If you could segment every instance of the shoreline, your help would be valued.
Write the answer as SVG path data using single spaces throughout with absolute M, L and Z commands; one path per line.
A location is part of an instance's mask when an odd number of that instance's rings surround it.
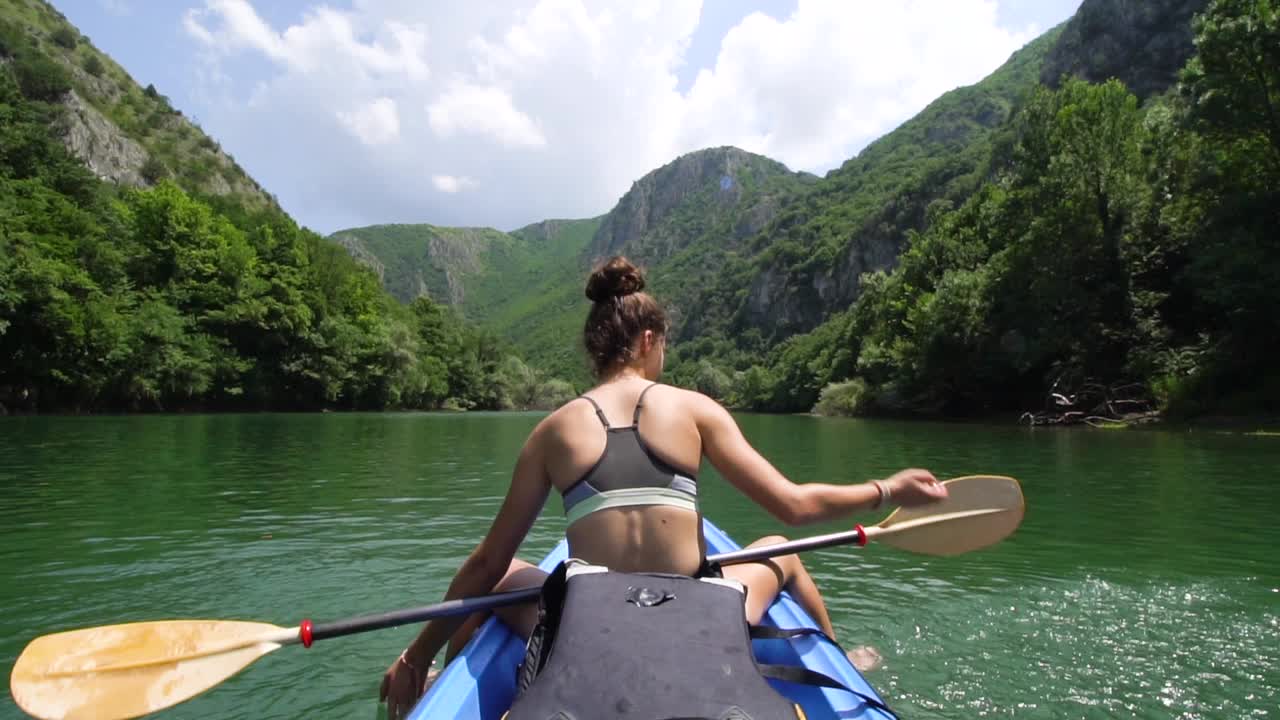
M 1050 431 L 1092 431 L 1105 432 L 1155 430 L 1162 431 L 1209 432 L 1260 437 L 1280 437 L 1280 414 L 1254 413 L 1239 415 L 1214 414 L 1193 418 L 1171 418 L 1156 416 L 1139 423 L 1114 425 L 1109 427 L 1094 427 L 1086 424 L 1029 426 L 1019 422 L 1013 412 L 996 413 L 959 417 L 916 415 L 876 414 L 852 416 L 827 416 L 809 412 L 780 412 L 758 411 L 729 407 L 730 412 L 760 415 L 797 416 L 830 419 L 882 420 L 961 425 L 986 425 L 1002 427 L 1024 427 L 1028 429 Z M 132 410 L 72 411 L 17 411 L 7 408 L 0 415 L 0 422 L 9 419 L 44 417 L 77 418 L 224 415 L 266 415 L 419 413 L 428 414 L 453 414 L 550 412 L 552 409 L 518 408 L 503 410 L 471 410 L 442 407 L 435 408 L 336 409 L 332 408 L 310 409 L 200 409 L 140 411 Z

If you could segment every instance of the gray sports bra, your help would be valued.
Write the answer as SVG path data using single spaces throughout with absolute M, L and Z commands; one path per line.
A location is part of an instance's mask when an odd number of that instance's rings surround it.
M 645 394 L 657 383 L 653 383 L 642 391 L 634 412 L 632 426 L 612 428 L 600 406 L 591 397 L 581 396 L 592 404 L 607 433 L 604 452 L 592 467 L 577 481 L 562 493 L 567 523 L 571 524 L 596 511 L 616 507 L 646 505 L 667 505 L 697 511 L 697 493 L 696 478 L 673 467 L 653 453 L 639 434 L 638 423 Z

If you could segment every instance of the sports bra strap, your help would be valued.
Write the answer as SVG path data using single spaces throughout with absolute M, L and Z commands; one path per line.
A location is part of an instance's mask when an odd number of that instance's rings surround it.
M 637 401 L 634 412 L 632 426 L 637 428 L 641 409 L 643 405 L 644 398 L 648 391 L 658 384 L 655 382 L 646 387 L 641 393 Z
M 580 397 L 587 400 L 593 406 L 598 417 L 606 430 L 610 429 L 610 425 L 605 414 L 600 406 L 596 402 L 595 400 L 590 397 L 582 394 Z

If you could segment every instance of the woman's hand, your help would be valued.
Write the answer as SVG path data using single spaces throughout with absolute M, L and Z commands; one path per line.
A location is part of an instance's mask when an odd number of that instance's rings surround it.
M 911 468 L 900 471 L 885 480 L 878 481 L 888 493 L 887 502 L 906 507 L 918 506 L 940 501 L 948 496 L 946 486 L 941 483 L 927 470 Z
M 428 679 L 428 664 L 415 663 L 411 666 L 402 654 L 393 662 L 384 675 L 380 690 L 380 701 L 386 701 L 388 706 L 387 720 L 401 720 L 407 716 L 423 693 Z

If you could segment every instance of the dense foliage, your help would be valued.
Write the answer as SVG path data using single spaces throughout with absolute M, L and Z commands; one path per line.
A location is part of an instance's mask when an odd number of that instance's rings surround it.
M 0 230 L 0 409 L 33 410 L 248 408 L 508 407 L 552 402 L 566 393 L 563 387 L 532 374 L 497 336 L 466 326 L 452 310 L 423 298 L 406 307 L 387 295 L 372 272 L 354 262 L 343 249 L 298 226 L 277 210 L 247 208 L 234 198 L 198 198 L 167 180 L 150 189 L 121 190 L 94 177 L 63 145 L 56 132 L 65 107 L 56 101 L 69 89 L 64 68 L 42 56 L 32 39 L 6 24 L 0 42 Z
M 1166 408 L 1176 412 L 1280 410 L 1280 373 L 1271 359 L 1280 347 L 1280 321 L 1273 309 L 1280 300 L 1280 234 L 1280 15 L 1273 0 L 1214 0 L 1195 24 L 1197 56 L 1189 62 L 1176 89 L 1142 107 L 1118 80 L 1095 85 L 1074 79 L 1055 91 L 1039 87 L 1011 123 L 1013 146 L 995 178 L 959 207 L 934 206 L 925 232 L 912 232 L 897 268 L 865 277 L 863 293 L 849 315 L 836 317 L 811 335 L 794 337 L 775 350 L 757 374 L 777 387 L 743 398 L 755 407 L 805 409 L 825 383 L 854 376 L 867 384 L 856 405 L 890 411 L 967 413 L 1034 406 L 1056 379 L 1143 382 Z M 788 353 L 808 343 L 808 352 Z
M 450 305 L 466 319 L 510 340 L 543 376 L 565 378 L 582 387 L 591 381 L 588 364 L 578 341 L 588 305 L 582 292 L 588 268 L 581 258 L 600 223 L 600 218 L 579 220 L 549 220 L 507 233 L 485 228 L 448 228 L 424 224 L 378 225 L 335 232 L 330 239 L 346 247 L 354 257 L 378 269 L 387 290 L 405 303 L 424 295 Z
M 979 83 L 944 94 L 916 116 L 871 145 L 824 178 L 780 199 L 775 214 L 735 252 L 724 253 L 706 265 L 698 282 L 688 282 L 682 268 L 668 264 L 654 269 L 657 277 L 690 293 L 683 304 L 690 321 L 677 328 L 677 340 L 669 359 L 672 380 L 695 388 L 698 374 L 707 375 L 707 365 L 729 378 L 731 386 L 718 397 L 732 404 L 760 410 L 803 411 L 813 407 L 825 385 L 850 376 L 855 348 L 838 342 L 850 307 L 861 291 L 860 272 L 891 266 L 906 244 L 909 230 L 924 227 L 931 206 L 962 203 L 990 176 L 993 161 L 1011 141 L 1007 121 L 1039 76 L 1042 61 L 1062 30 L 1057 27 L 1018 51 L 1001 67 Z

